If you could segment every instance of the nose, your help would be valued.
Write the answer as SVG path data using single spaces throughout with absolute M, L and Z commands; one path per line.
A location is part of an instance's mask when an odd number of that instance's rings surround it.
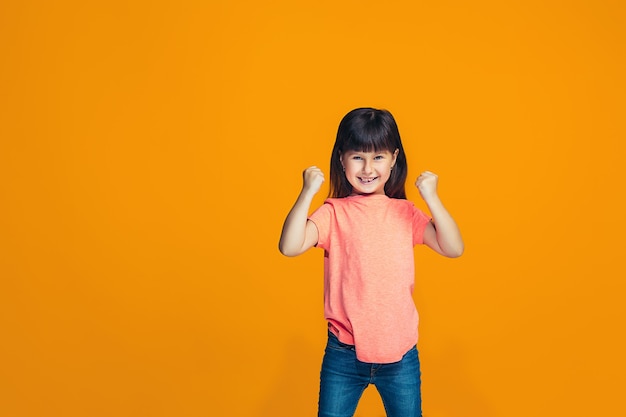
M 372 162 L 368 159 L 367 158 L 364 162 L 363 167 L 363 173 L 368 174 L 372 172 Z

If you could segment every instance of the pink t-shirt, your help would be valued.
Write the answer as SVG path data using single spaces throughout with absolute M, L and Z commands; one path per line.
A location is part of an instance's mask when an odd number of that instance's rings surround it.
M 324 261 L 325 281 L 324 290 L 325 316 L 329 323 L 329 329 L 344 343 L 354 345 L 358 360 L 370 363 L 391 363 L 399 361 L 417 342 L 418 315 L 412 296 L 414 284 L 414 245 L 423 243 L 423 231 L 431 219 L 408 200 L 390 198 L 385 195 L 362 195 L 328 200 L 309 217 L 317 227 L 319 234 L 317 246 L 325 250 Z

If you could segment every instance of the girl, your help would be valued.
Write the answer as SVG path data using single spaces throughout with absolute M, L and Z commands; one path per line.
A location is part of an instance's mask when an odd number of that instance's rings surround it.
M 418 316 L 412 297 L 414 278 L 413 245 L 424 244 L 445 257 L 459 257 L 463 252 L 464 246 L 458 227 L 438 197 L 436 175 L 427 171 L 421 174 L 415 183 L 431 214 L 432 220 L 405 198 L 407 163 L 396 122 L 389 111 L 370 108 L 358 108 L 348 113 L 341 121 L 331 157 L 330 172 L 330 198 L 308 218 L 308 214 L 312 200 L 324 181 L 324 174 L 314 165 L 303 172 L 303 187 L 284 224 L 279 245 L 280 252 L 287 256 L 296 256 L 315 246 L 324 249 L 324 310 L 328 325 L 328 340 L 322 364 L 318 410 L 318 417 L 351 417 L 364 390 L 370 384 L 374 384 L 381 396 L 388 417 L 421 417 L 420 372 L 418 354 L 416 347 Z

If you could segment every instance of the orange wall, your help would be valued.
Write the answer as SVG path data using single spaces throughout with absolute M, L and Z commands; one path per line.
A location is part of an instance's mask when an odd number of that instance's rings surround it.
M 4 1 L 0 10 L 0 416 L 314 416 L 325 328 L 322 316 L 322 252 L 315 250 L 295 259 L 282 258 L 276 247 L 282 221 L 299 191 L 301 170 L 314 163 L 328 172 L 328 159 L 339 119 L 349 110 L 361 105 L 387 108 L 395 114 L 408 152 L 411 179 L 426 168 L 440 174 L 440 193 L 462 228 L 467 248 L 463 258 L 448 261 L 418 247 L 417 303 L 420 311 L 425 415 L 429 417 L 484 417 L 624 415 L 625 364 L 624 204 L 626 15 L 622 1 L 325 1 L 309 3 L 286 1 L 83 2 Z M 356 416 L 379 417 L 384 413 L 374 390 L 368 390 Z M 426 208 L 411 185 L 408 197 Z

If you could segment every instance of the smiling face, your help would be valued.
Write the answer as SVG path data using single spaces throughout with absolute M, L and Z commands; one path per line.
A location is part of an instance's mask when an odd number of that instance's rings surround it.
M 347 151 L 341 155 L 340 159 L 344 169 L 346 178 L 352 187 L 352 195 L 385 194 L 384 187 L 390 176 L 399 151 L 397 148 L 393 153 L 389 151 L 368 152 L 354 151 Z

